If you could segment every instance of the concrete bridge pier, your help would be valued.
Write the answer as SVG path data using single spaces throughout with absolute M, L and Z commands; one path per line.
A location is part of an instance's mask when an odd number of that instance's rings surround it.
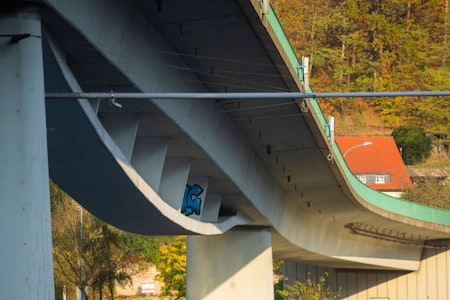
M 43 299 L 54 299 L 54 292 L 51 239 L 51 227 L 46 129 L 45 106 L 41 29 L 39 12 L 36 6 L 5 7 L 0 5 L 0 150 L 0 263 L 2 270 L 0 274 L 0 299 Z
M 253 230 L 233 230 L 221 235 L 209 236 L 188 236 L 187 243 L 187 267 L 186 292 L 188 300 L 206 299 L 247 299 L 274 300 L 272 256 L 271 235 L 269 228 L 260 228 Z

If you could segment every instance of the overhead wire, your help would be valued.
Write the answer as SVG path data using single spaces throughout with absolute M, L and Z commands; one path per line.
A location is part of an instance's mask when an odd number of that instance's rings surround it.
M 166 67 L 172 69 L 190 72 L 202 75 L 210 75 L 212 79 L 215 77 L 236 82 L 241 84 L 236 84 L 212 82 L 206 83 L 198 78 L 198 80 L 186 79 L 186 77 L 171 77 L 188 82 L 195 82 L 201 84 L 207 84 L 225 88 L 228 87 L 249 90 L 260 90 L 257 86 L 265 88 L 265 91 L 288 91 L 288 89 L 273 85 L 262 84 L 260 81 L 239 79 L 239 78 L 222 75 L 222 73 L 233 75 L 248 75 L 274 78 L 278 78 L 282 81 L 289 77 L 278 74 L 277 65 L 241 60 L 204 56 L 175 52 L 150 49 L 144 49 L 144 51 L 166 55 L 195 58 L 201 61 L 207 60 L 251 66 L 268 67 L 273 69 L 270 71 L 277 73 L 259 72 L 241 72 L 228 69 L 218 69 L 213 67 L 214 73 L 212 76 L 210 69 L 190 67 L 188 65 L 186 61 L 182 61 L 187 64 L 186 66 L 180 66 L 149 58 L 147 64 Z M 94 47 L 88 46 L 88 42 L 72 40 L 62 40 L 66 47 L 77 48 L 98 52 Z M 76 60 L 89 63 L 89 68 L 99 70 L 107 70 L 100 67 L 96 67 L 98 60 L 80 59 Z M 149 75 L 141 72 L 137 72 L 135 67 L 139 64 L 132 64 L 128 63 L 128 72 L 133 74 L 144 75 Z M 100 46 L 110 49 L 116 48 L 113 44 Z M 126 56 L 119 57 L 121 61 L 126 61 Z M 76 65 L 75 60 L 73 60 L 69 63 Z M 106 57 L 104 62 L 107 62 Z
M 245 80 L 240 80 L 232 77 L 219 75 L 221 73 L 243 75 L 248 75 L 283 79 L 283 76 L 279 74 L 273 74 L 253 72 L 239 72 L 231 70 L 215 70 L 214 77 L 223 78 L 237 81 L 241 83 L 245 83 L 245 85 L 234 85 L 211 82 L 206 83 L 200 80 L 192 80 L 185 77 L 171 77 L 188 82 L 194 82 L 209 85 L 234 87 L 236 88 L 261 91 L 255 87 L 249 87 L 248 84 L 261 84 L 257 82 Z M 223 58 L 200 56 L 193 55 L 174 52 L 154 50 L 146 50 L 148 51 L 168 55 L 192 57 L 205 60 L 214 60 L 222 62 L 234 63 L 242 65 L 269 67 L 273 68 L 274 65 L 241 60 L 234 60 Z M 208 71 L 201 68 L 195 68 L 183 67 L 154 60 L 149 58 L 148 64 L 158 65 L 161 66 L 199 74 L 208 75 Z M 87 42 L 75 40 L 66 40 L 62 40 L 66 47 L 69 46 L 73 49 L 91 50 L 101 56 L 103 56 Z M 293 104 L 293 102 L 284 102 L 267 105 L 259 105 L 252 107 L 238 109 L 215 111 L 211 113 L 215 114 L 219 113 L 234 112 L 241 110 L 253 110 Z M 99 65 L 97 59 L 80 59 L 83 63 L 87 63 L 90 69 L 101 71 L 109 71 L 109 68 L 105 68 Z M 298 117 L 298 114 L 282 115 L 272 115 L 268 116 L 255 116 L 253 120 L 273 118 L 281 118 Z M 247 120 L 247 117 L 241 118 L 234 117 L 219 121 L 234 121 Z M 278 87 L 263 85 L 265 88 L 270 87 L 269 92 L 275 89 L 279 91 L 287 91 L 287 89 L 282 89 Z M 127 71 L 135 74 L 146 75 L 135 71 Z M 103 47 L 114 48 L 112 45 L 103 45 Z M 74 61 L 70 61 L 70 65 L 77 65 Z M 196 120 L 191 120 L 185 122 L 196 122 Z M 104 63 L 109 63 L 105 57 Z M 127 69 L 134 69 L 132 65 Z M 83 64 L 79 64 L 79 66 L 86 66 Z M 123 56 L 123 61 L 127 58 Z M 144 121 L 142 118 L 140 121 Z

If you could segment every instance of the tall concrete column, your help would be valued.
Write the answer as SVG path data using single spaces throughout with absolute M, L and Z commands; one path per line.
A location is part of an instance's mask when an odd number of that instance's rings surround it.
M 227 299 L 245 299 L 274 300 L 271 236 L 270 229 L 264 228 L 257 230 L 234 230 L 221 235 L 211 236 L 188 236 L 187 243 L 187 281 L 187 300 L 208 299 Z
M 0 299 L 18 299 L 22 300 L 35 299 L 54 299 L 51 234 L 51 224 L 49 194 L 47 146 L 46 137 L 45 103 L 41 31 L 38 7 L 30 6 L 11 6 L 5 7 L 0 4 L 0 178 Z

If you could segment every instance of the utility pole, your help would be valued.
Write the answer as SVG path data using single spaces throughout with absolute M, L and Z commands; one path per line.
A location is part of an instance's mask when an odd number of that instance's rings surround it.
M 83 233 L 83 209 L 81 206 L 77 206 L 77 210 L 80 211 L 80 244 L 79 242 L 80 265 L 79 270 L 80 268 L 80 300 L 84 300 L 84 296 L 83 289 L 85 289 L 83 277 L 83 239 L 82 241 Z

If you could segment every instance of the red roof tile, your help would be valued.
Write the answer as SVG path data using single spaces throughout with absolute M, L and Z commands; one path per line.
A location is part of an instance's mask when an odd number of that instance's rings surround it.
M 351 171 L 355 174 L 376 174 L 381 175 L 386 174 L 390 174 L 391 180 L 389 184 L 366 184 L 375 189 L 385 191 L 393 191 L 402 190 L 413 185 L 409 176 L 396 144 L 392 136 L 361 137 L 359 136 L 336 136 L 335 140 L 342 154 L 343 154 L 351 147 L 362 144 L 364 142 L 372 142 L 372 144 L 367 146 L 354 148 L 347 153 L 345 159 Z

